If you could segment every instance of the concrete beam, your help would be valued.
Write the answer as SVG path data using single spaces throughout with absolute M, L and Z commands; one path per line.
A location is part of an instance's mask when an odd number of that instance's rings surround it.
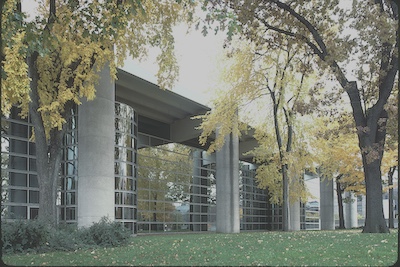
M 196 120 L 190 118 L 192 117 L 187 117 L 180 120 L 178 120 L 172 123 L 170 127 L 170 133 L 171 141 L 178 143 L 182 142 L 196 138 L 197 138 L 197 140 L 201 133 L 201 130 L 195 129 L 200 125 L 201 121 L 202 120 Z

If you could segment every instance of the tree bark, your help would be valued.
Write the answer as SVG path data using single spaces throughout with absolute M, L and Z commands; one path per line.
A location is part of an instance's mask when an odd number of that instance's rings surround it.
M 382 193 L 382 189 L 380 164 L 376 161 L 372 162 L 374 163 L 364 165 L 365 172 L 365 176 L 366 188 L 366 212 L 365 225 L 362 233 L 388 233 L 389 230 L 384 218 L 383 208 Z M 365 158 L 365 156 L 362 157 Z
M 343 190 L 342 190 L 340 182 L 340 177 L 341 179 L 342 175 L 339 175 L 336 179 L 336 189 L 338 205 L 339 219 L 339 229 L 345 229 L 344 218 L 343 202 L 342 195 Z
M 36 154 L 37 177 L 39 186 L 39 208 L 38 219 L 45 221 L 52 225 L 57 224 L 57 210 L 56 205 L 57 191 L 57 187 L 59 176 L 59 170 L 61 161 L 62 141 L 66 126 L 65 124 L 62 130 L 52 129 L 49 134 L 49 139 L 47 139 L 43 120 L 41 113 L 38 110 L 39 106 L 38 83 L 39 76 L 37 71 L 36 62 L 39 54 L 35 51 L 31 56 L 27 58 L 29 76 L 31 80 L 30 84 L 31 90 L 30 94 L 31 100 L 29 107 L 29 114 L 34 127 Z
M 395 171 L 397 167 L 395 165 L 394 167 L 390 167 L 388 174 L 388 184 L 390 188 L 389 189 L 389 228 L 394 228 L 394 217 L 393 196 L 393 188 L 390 187 L 393 186 L 393 176 Z

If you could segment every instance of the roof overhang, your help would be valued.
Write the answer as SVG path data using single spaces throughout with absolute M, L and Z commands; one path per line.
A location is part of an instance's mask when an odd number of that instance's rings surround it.
M 210 108 L 194 101 L 177 94 L 170 90 L 163 90 L 157 85 L 125 71 L 121 69 L 118 69 L 116 84 L 116 101 L 128 104 L 134 108 L 138 114 L 138 126 L 139 132 L 151 135 L 175 142 L 198 148 L 206 149 L 199 144 L 198 138 L 201 133 L 197 128 L 202 121 L 195 119 L 191 119 L 195 116 L 202 115 L 211 110 Z M 249 162 L 252 156 L 243 156 L 244 153 L 252 149 L 257 143 L 253 136 L 253 132 L 252 131 L 241 137 L 239 147 L 240 158 Z

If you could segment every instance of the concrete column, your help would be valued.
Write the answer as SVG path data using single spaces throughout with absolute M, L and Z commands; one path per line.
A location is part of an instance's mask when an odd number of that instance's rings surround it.
M 216 232 L 229 233 L 236 233 L 240 232 L 239 201 L 239 140 L 237 135 L 231 134 L 225 136 L 225 144 L 220 150 L 216 152 Z
M 344 203 L 344 213 L 345 227 L 346 229 L 359 227 L 358 226 L 357 213 L 357 198 L 355 197 L 353 192 L 345 191 L 344 195 L 348 202 Z
M 99 74 L 100 78 L 98 86 L 96 88 L 96 98 L 92 101 L 83 101 L 78 111 L 78 216 L 78 226 L 83 227 L 90 226 L 93 222 L 97 222 L 104 216 L 114 220 L 114 151 L 115 136 L 114 115 L 115 85 L 110 76 L 109 67 L 105 67 Z
M 289 203 L 289 231 L 299 231 L 300 229 L 300 200 Z
M 334 207 L 334 192 L 333 181 L 332 179 L 322 178 L 321 176 L 320 181 L 320 222 L 321 230 L 335 230 Z

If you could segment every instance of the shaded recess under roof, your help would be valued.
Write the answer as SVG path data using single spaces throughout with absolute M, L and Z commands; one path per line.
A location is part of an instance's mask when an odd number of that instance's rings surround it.
M 138 128 L 139 132 L 148 134 L 190 146 L 204 149 L 206 148 L 199 144 L 198 139 L 201 131 L 194 128 L 200 125 L 201 120 L 195 120 L 191 119 L 193 116 L 205 114 L 210 108 L 180 95 L 170 90 L 163 90 L 157 85 L 125 71 L 121 69 L 118 69 L 116 84 L 116 101 L 131 105 L 138 112 Z M 246 135 L 241 138 L 240 150 L 241 159 L 249 161 L 251 156 L 244 157 L 242 153 L 248 151 L 257 144 L 252 135 Z

